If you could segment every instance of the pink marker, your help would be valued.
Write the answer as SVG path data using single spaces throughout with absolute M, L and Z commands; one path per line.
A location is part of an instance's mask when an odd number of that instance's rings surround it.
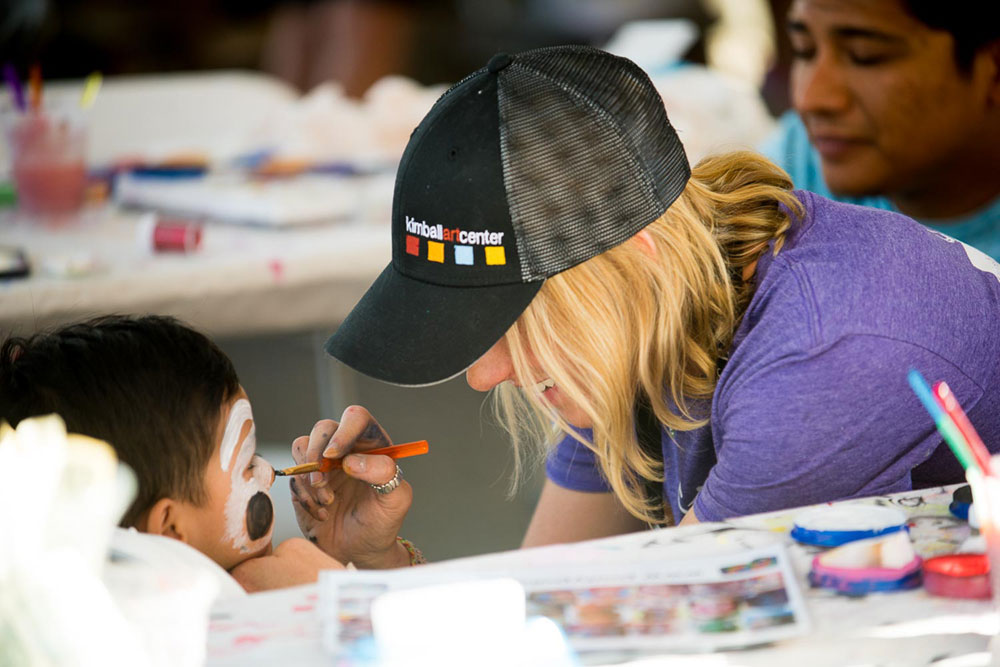
M 991 456 L 988 450 L 958 402 L 954 394 L 945 382 L 941 381 L 936 383 L 933 387 L 934 396 L 946 413 L 953 421 L 971 449 L 974 458 L 985 475 L 990 473 L 990 460 Z

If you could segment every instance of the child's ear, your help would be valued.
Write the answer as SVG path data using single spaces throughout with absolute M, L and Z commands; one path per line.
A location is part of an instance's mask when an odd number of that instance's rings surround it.
M 186 542 L 188 541 L 183 525 L 181 508 L 177 502 L 170 498 L 162 498 L 153 505 L 139 523 L 138 529 L 143 532 L 171 537 Z

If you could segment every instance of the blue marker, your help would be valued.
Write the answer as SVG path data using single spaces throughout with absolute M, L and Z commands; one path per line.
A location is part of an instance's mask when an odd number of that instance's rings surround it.
M 917 369 L 911 369 L 908 373 L 908 380 L 911 387 L 932 418 L 938 430 L 964 469 L 974 464 L 971 452 L 960 431 L 935 398 L 929 385 Z

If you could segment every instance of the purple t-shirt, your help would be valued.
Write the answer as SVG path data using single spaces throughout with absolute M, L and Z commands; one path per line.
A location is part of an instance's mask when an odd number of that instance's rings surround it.
M 909 368 L 916 368 L 931 382 L 946 380 L 990 450 L 1000 453 L 1000 267 L 984 254 L 895 213 L 835 202 L 808 192 L 796 192 L 807 211 L 792 227 L 779 255 L 763 254 L 754 277 L 758 286 L 734 339 L 730 357 L 720 376 L 709 410 L 710 422 L 698 430 L 661 434 L 665 473 L 664 492 L 678 521 L 693 506 L 697 519 L 704 521 L 841 499 L 890 493 L 961 481 L 964 475 L 906 380 Z M 552 452 L 546 466 L 550 480 L 569 489 L 591 492 L 609 491 L 591 451 L 567 436 Z

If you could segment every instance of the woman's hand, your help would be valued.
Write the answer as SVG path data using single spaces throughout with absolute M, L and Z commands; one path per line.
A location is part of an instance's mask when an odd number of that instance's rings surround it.
M 343 458 L 342 470 L 293 476 L 290 481 L 293 505 L 299 525 L 304 535 L 332 557 L 345 564 L 353 562 L 358 568 L 375 569 L 409 565 L 409 555 L 395 538 L 412 501 L 412 488 L 404 479 L 396 489 L 380 495 L 371 486 L 389 482 L 396 474 L 395 460 L 383 455 L 368 456 L 362 452 L 392 445 L 387 434 L 365 408 L 353 405 L 345 410 L 340 422 L 325 420 L 318 421 L 308 436 L 301 436 L 292 443 L 292 453 L 296 464 L 315 462 L 323 458 Z

